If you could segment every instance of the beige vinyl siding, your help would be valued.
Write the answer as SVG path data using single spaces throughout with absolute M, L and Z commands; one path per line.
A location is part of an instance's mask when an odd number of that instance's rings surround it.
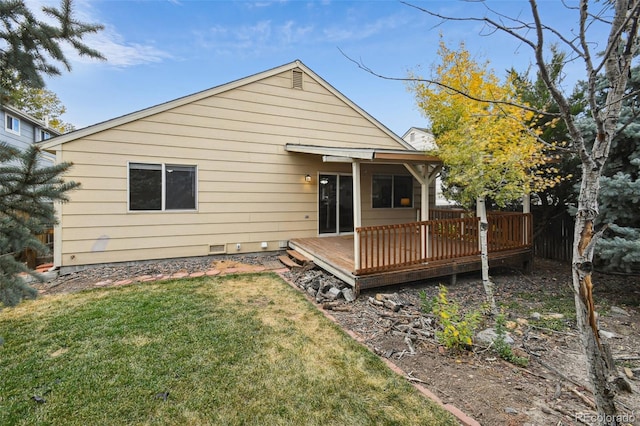
M 261 251 L 261 242 L 268 242 L 268 250 L 278 250 L 281 242 L 296 237 L 317 237 L 317 173 L 351 173 L 351 165 L 323 163 L 318 156 L 284 152 L 286 143 L 320 145 L 329 147 L 402 148 L 397 142 L 346 103 L 305 74 L 304 90 L 291 89 L 291 73 L 287 71 L 225 92 L 67 142 L 60 146 L 59 161 L 72 161 L 74 166 L 65 178 L 81 182 L 81 188 L 71 193 L 71 202 L 61 207 L 61 266 L 187 256 L 207 255 L 211 246 L 224 246 L 228 252 L 237 252 L 235 244 L 241 244 L 240 252 Z M 128 212 L 128 162 L 192 165 L 197 167 L 198 203 L 194 212 Z M 370 210 L 370 195 L 363 194 L 363 217 L 371 222 L 389 213 Z M 409 212 L 392 212 L 392 222 Z M 306 174 L 313 176 L 311 184 L 303 181 Z M 365 192 L 370 192 L 370 183 L 363 183 Z

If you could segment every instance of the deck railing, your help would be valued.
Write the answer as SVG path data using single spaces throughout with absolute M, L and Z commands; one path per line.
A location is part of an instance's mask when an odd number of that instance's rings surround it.
M 480 255 L 479 238 L 479 217 L 457 217 L 457 218 L 433 220 L 400 224 L 363 227 L 357 228 L 355 236 L 358 240 L 360 249 L 359 261 L 354 271 L 359 275 L 405 269 L 428 262 Z M 509 214 L 488 214 L 488 247 L 489 253 L 531 247 L 532 223 L 531 214 L 511 213 Z

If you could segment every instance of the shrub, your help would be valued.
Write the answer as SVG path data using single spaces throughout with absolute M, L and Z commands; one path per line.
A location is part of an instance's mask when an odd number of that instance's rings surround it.
M 496 318 L 495 328 L 496 336 L 494 343 L 494 347 L 498 355 L 503 359 L 515 365 L 526 367 L 528 364 L 528 358 L 516 356 L 509 345 L 505 342 L 506 330 L 506 321 L 504 312 L 501 312 Z
M 441 343 L 448 349 L 458 351 L 463 349 L 468 350 L 473 346 L 473 334 L 481 319 L 481 315 L 479 311 L 471 311 L 462 316 L 460 312 L 460 307 L 457 302 L 448 298 L 448 291 L 445 286 L 440 285 L 438 296 L 432 301 L 432 312 L 437 318 L 442 329 L 436 332 L 436 336 Z

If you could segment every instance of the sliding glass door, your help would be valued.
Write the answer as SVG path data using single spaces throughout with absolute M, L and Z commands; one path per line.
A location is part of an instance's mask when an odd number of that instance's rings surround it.
M 318 194 L 319 198 L 318 227 L 320 234 L 332 234 L 349 233 L 353 232 L 353 183 L 352 176 L 348 175 L 328 174 L 320 174 L 319 179 Z

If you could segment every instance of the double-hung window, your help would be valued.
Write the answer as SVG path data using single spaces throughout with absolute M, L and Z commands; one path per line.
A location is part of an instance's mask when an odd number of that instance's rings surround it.
M 374 175 L 372 181 L 372 208 L 411 208 L 413 205 L 413 178 L 410 176 L 396 175 Z
M 196 166 L 186 165 L 138 163 L 129 163 L 129 211 L 160 211 L 183 210 L 195 210 L 197 201 L 197 171 Z
M 20 120 L 17 118 L 5 113 L 6 118 L 5 123 L 5 130 L 12 133 L 19 135 L 20 135 Z

